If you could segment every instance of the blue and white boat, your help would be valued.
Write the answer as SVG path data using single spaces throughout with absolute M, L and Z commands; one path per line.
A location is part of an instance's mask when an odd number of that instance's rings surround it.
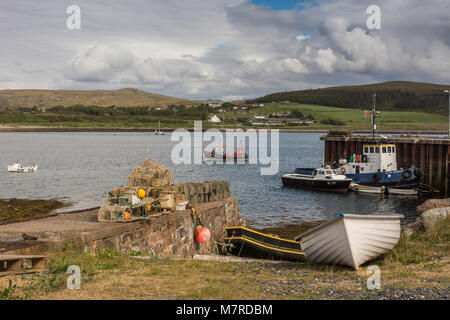
M 363 145 L 363 152 L 352 155 L 348 161 L 345 159 L 339 159 L 336 168 L 341 174 L 344 174 L 360 185 L 381 186 L 391 186 L 407 188 L 411 188 L 416 187 L 422 174 L 419 168 L 397 169 L 396 148 L 395 144 L 371 144 Z
M 374 142 L 363 145 L 363 151 L 352 155 L 348 160 L 339 156 L 331 167 L 336 170 L 341 174 L 353 180 L 353 183 L 364 186 L 383 187 L 393 187 L 397 189 L 412 189 L 416 188 L 422 175 L 421 170 L 413 167 L 404 169 L 403 168 L 397 169 L 396 148 L 395 144 L 378 142 L 383 139 L 376 138 L 376 124 L 375 120 L 377 112 L 376 109 L 376 93 L 372 98 L 371 125 L 371 135 Z M 311 174 L 315 169 L 307 168 L 297 168 L 293 173 L 302 174 Z
M 413 188 L 417 187 L 419 180 L 422 175 L 421 170 L 413 167 L 405 169 L 401 168 L 397 169 L 396 148 L 395 144 L 390 144 L 375 143 L 363 145 L 363 152 L 351 155 L 349 160 L 341 158 L 336 160 L 332 167 L 336 169 L 339 173 L 351 179 L 356 183 L 360 185 L 366 185 L 378 187 L 385 186 L 400 188 Z M 293 173 L 302 174 L 312 174 L 314 169 L 310 168 L 297 168 Z

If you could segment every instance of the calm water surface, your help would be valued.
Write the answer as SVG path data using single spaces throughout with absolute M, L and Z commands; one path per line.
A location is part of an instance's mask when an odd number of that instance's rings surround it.
M 294 223 L 306 221 L 325 220 L 333 213 L 338 212 L 364 214 L 379 212 L 390 213 L 401 213 L 413 220 L 415 214 L 415 206 L 419 203 L 415 197 L 364 195 L 352 193 L 338 194 L 283 188 L 280 175 L 291 171 L 297 167 L 320 167 L 323 156 L 324 143 L 319 140 L 321 133 L 280 133 L 280 152 L 279 173 L 273 176 L 260 176 L 260 165 L 230 165 L 220 164 L 206 165 L 173 165 L 170 156 L 172 148 L 176 143 L 170 141 L 170 135 L 158 136 L 147 133 L 61 133 L 48 132 L 44 133 L 0 133 L 0 198 L 57 198 L 69 200 L 74 203 L 72 209 L 80 209 L 97 206 L 103 204 L 108 190 L 125 185 L 128 176 L 134 166 L 139 165 L 147 158 L 152 158 L 174 171 L 174 182 L 186 182 L 218 179 L 230 181 L 232 195 L 237 196 L 241 212 L 246 220 L 256 227 L 272 226 L 287 223 Z M 38 172 L 20 174 L 7 172 L 7 166 L 17 161 L 23 165 L 39 164 Z

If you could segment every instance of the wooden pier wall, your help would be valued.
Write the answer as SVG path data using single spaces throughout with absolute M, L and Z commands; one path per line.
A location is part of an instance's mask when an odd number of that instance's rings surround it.
M 325 164 L 329 165 L 340 155 L 349 160 L 350 155 L 357 152 L 362 152 L 362 148 L 364 144 L 376 142 L 391 143 L 395 143 L 397 151 L 397 163 L 399 168 L 407 168 L 412 165 L 419 168 L 423 171 L 422 182 L 431 185 L 440 190 L 443 195 L 447 197 L 450 196 L 450 139 L 423 137 L 417 137 L 409 136 L 381 138 L 381 137 L 361 136 L 353 135 L 349 132 L 335 132 L 331 131 L 320 139 L 325 141 Z

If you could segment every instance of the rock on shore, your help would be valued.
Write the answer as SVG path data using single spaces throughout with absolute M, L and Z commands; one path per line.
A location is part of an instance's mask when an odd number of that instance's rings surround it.
M 450 207 L 450 198 L 445 198 L 447 199 L 429 199 L 427 200 L 416 208 L 416 212 L 420 215 L 421 215 L 425 212 L 431 209 L 446 207 Z
M 445 199 L 429 199 L 417 207 L 416 210 L 419 216 L 414 222 L 407 224 L 404 228 L 404 234 L 408 236 L 416 232 L 427 231 L 433 229 L 437 222 L 444 219 L 449 215 L 450 211 L 450 197 Z
M 436 225 L 436 224 L 450 216 L 450 206 L 446 207 L 438 208 L 428 210 L 423 213 L 420 218 L 426 231 L 429 231 L 433 229 Z

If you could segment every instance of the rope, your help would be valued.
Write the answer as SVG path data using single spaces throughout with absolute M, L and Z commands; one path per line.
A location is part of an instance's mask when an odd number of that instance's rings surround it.
M 422 193 L 440 193 L 440 190 L 433 187 L 433 186 L 423 183 L 419 183 L 418 188 L 419 186 L 419 191 Z M 421 189 L 421 188 L 425 188 L 426 189 Z
M 194 206 L 190 206 L 191 212 L 191 216 L 193 220 L 194 225 L 194 229 L 196 229 L 198 225 L 203 225 L 201 226 L 205 225 L 202 223 L 200 218 L 195 207 Z

